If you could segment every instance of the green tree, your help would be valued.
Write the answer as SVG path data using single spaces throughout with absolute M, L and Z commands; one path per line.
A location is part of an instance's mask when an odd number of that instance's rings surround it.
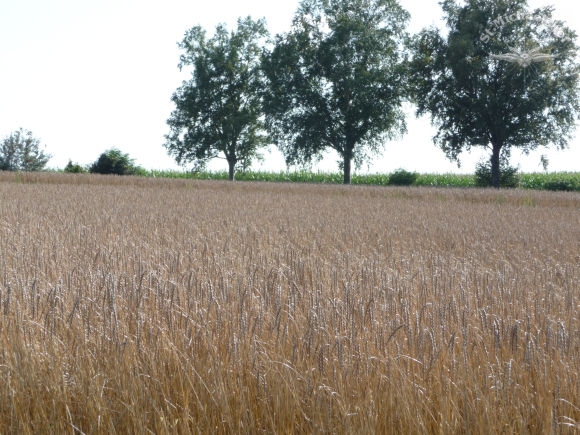
M 259 92 L 265 85 L 260 67 L 261 40 L 268 36 L 265 20 L 254 21 L 250 17 L 238 20 L 237 29 L 229 34 L 224 24 L 217 25 L 213 38 L 207 39 L 205 30 L 198 25 L 188 31 L 179 46 L 186 53 L 181 56 L 179 67 L 193 66 L 192 78 L 183 84 L 173 95 L 172 100 L 176 106 L 167 122 L 171 130 L 164 145 L 179 165 L 193 162 L 197 168 L 203 168 L 212 158 L 223 158 L 229 163 L 229 180 L 234 181 L 236 166 L 239 162 L 247 169 L 253 160 L 262 158 L 258 150 L 267 144 L 267 136 L 263 133 L 262 110 Z
M 340 156 L 339 166 L 344 171 L 344 184 L 350 184 L 352 161 L 358 167 L 372 155 L 378 153 L 386 140 L 402 135 L 405 131 L 405 119 L 401 107 L 406 91 L 406 74 L 402 44 L 406 36 L 405 28 L 410 16 L 395 0 L 304 0 L 300 5 L 289 33 L 276 36 L 274 49 L 263 56 L 263 66 L 269 85 L 264 94 L 264 107 L 266 123 L 273 139 L 285 156 L 287 164 L 307 165 L 314 160 L 319 160 L 327 149 L 334 149 Z
M 439 129 L 434 141 L 450 159 L 459 162 L 459 154 L 464 150 L 469 151 L 472 146 L 487 147 L 491 152 L 492 186 L 500 187 L 500 152 L 517 148 L 526 153 L 540 146 L 555 144 L 560 148 L 567 148 L 579 111 L 579 67 L 575 60 L 577 48 L 574 42 L 576 35 L 561 22 L 551 20 L 553 8 L 549 7 L 529 11 L 526 0 L 467 0 L 464 6 L 454 0 L 445 0 L 441 3 L 450 33 L 446 37 L 436 28 L 424 29 L 416 36 L 412 45 L 413 57 L 410 67 L 411 82 L 417 106 L 417 115 L 430 114 L 432 123 Z
M 91 165 L 89 170 L 91 173 L 123 175 L 143 175 L 144 169 L 134 164 L 135 159 L 131 159 L 128 154 L 124 154 L 118 149 L 114 147 L 102 153 L 96 161 Z
M 52 155 L 45 153 L 41 148 L 41 143 L 40 139 L 34 138 L 32 132 L 21 129 L 12 133 L 0 143 L 0 170 L 19 171 L 39 171 L 45 168 Z

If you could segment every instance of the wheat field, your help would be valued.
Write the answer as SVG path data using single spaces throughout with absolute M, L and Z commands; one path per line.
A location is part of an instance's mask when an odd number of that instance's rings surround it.
M 580 193 L 509 191 L 228 182 L 86 175 L 0 173 L 0 434 L 195 434 L 321 434 L 480 434 L 580 434 Z

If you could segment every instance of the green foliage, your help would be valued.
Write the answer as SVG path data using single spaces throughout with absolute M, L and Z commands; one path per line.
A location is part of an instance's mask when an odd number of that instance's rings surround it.
M 430 174 L 420 174 L 414 184 L 419 186 L 458 187 L 475 187 L 475 179 L 473 174 L 460 174 L 448 173 L 444 174 L 432 173 Z
M 88 172 L 87 168 L 86 168 L 82 166 L 77 163 L 73 163 L 69 158 L 69 160 L 67 164 L 64 169 L 65 174 L 66 173 L 84 173 Z
M 343 182 L 343 174 L 339 172 L 284 171 L 276 172 L 248 171 L 235 176 L 238 181 L 294 182 L 327 183 L 337 184 Z M 580 191 L 580 172 L 561 172 L 543 173 L 518 173 L 519 182 L 516 187 L 526 189 L 549 190 L 567 190 Z M 477 187 L 475 174 L 434 173 L 419 174 L 412 185 L 416 186 L 462 188 Z M 228 180 L 228 171 L 203 171 L 199 172 L 166 170 L 152 170 L 146 172 L 145 176 L 157 177 L 207 180 Z M 393 174 L 356 174 L 352 175 L 352 184 L 367 185 L 387 186 Z
M 412 44 L 413 59 L 410 64 L 410 74 L 414 100 L 417 105 L 417 115 L 429 114 L 438 131 L 434 141 L 450 159 L 458 161 L 461 152 L 475 146 L 493 148 L 493 184 L 499 188 L 500 172 L 499 155 L 503 149 L 520 148 L 525 152 L 552 144 L 564 149 L 570 140 L 580 108 L 580 67 L 576 59 L 575 33 L 560 22 L 556 22 L 563 30 L 565 38 L 560 38 L 556 27 L 545 26 L 535 19 L 517 19 L 503 23 L 502 17 L 529 13 L 527 0 L 498 0 L 492 1 L 468 0 L 461 4 L 455 0 L 445 0 L 441 2 L 449 30 L 447 37 L 437 28 L 424 29 L 414 38 Z M 507 53 L 511 46 L 525 51 L 546 46 L 556 58 L 532 64 L 525 71 L 518 65 L 490 57 Z M 552 18 L 553 7 L 545 7 L 532 12 L 534 18 Z
M 40 147 L 40 139 L 34 138 L 32 132 L 21 129 L 12 133 L 0 142 L 0 170 L 13 171 L 39 171 L 45 168 L 52 155 L 45 153 Z
M 557 180 L 553 181 L 548 181 L 544 183 L 544 187 L 546 190 L 559 191 L 570 191 L 577 190 L 576 187 L 575 183 L 572 182 L 568 180 Z
M 237 175 L 236 179 L 241 181 L 299 182 L 324 183 L 343 183 L 343 174 L 339 172 L 329 172 L 300 170 L 302 171 L 284 171 L 276 172 L 248 171 Z M 474 187 L 473 175 L 451 174 L 418 174 L 414 185 L 421 186 Z M 199 172 L 166 170 L 153 170 L 147 172 L 147 176 L 154 177 L 217 180 L 228 180 L 228 171 L 203 171 Z M 371 174 L 356 174 L 352 174 L 352 184 L 387 186 L 392 175 L 379 173 Z
M 99 157 L 90 167 L 90 173 L 125 175 L 146 175 L 147 171 L 140 167 L 134 164 L 135 159 L 131 159 L 128 154 L 124 154 L 118 149 L 114 147 L 102 153 Z
M 500 160 L 500 187 L 509 188 L 513 188 L 518 187 L 519 183 L 518 167 L 510 166 L 508 158 L 503 156 Z M 486 160 L 482 159 L 476 164 L 475 179 L 475 187 L 492 187 L 492 164 L 490 159 Z
M 263 95 L 266 124 L 274 141 L 283 153 L 288 164 L 304 165 L 319 160 L 326 150 L 333 149 L 340 155 L 339 168 L 343 171 L 345 184 L 351 183 L 351 161 L 358 167 L 372 155 L 379 152 L 386 140 L 402 135 L 406 129 L 401 105 L 407 91 L 404 55 L 400 49 L 406 36 L 405 29 L 410 15 L 394 0 L 303 0 L 295 16 L 290 32 L 276 36 L 273 51 L 264 54 L 262 65 L 269 83 Z
M 389 185 L 399 185 L 401 186 L 406 185 L 406 186 L 414 184 L 418 178 L 419 174 L 415 172 L 410 172 L 403 169 L 397 169 L 389 178 Z
M 194 163 L 196 169 L 203 169 L 209 161 L 223 155 L 229 165 L 229 179 L 233 180 L 237 163 L 245 169 L 249 168 L 252 161 L 261 159 L 260 149 L 267 144 L 267 136 L 263 134 L 262 109 L 259 92 L 265 86 L 260 67 L 261 40 L 268 35 L 265 20 L 254 21 L 249 17 L 244 20 L 239 19 L 237 31 L 229 33 L 224 25 L 218 25 L 212 38 L 207 40 L 205 31 L 200 25 L 188 30 L 179 46 L 186 53 L 181 56 L 180 69 L 184 66 L 193 66 L 192 78 L 177 89 L 172 98 L 176 106 L 167 122 L 171 130 L 164 145 L 178 164 Z
M 572 172 L 556 172 L 552 173 L 536 173 L 520 174 L 520 187 L 530 189 L 536 189 L 562 191 L 580 191 L 580 173 Z

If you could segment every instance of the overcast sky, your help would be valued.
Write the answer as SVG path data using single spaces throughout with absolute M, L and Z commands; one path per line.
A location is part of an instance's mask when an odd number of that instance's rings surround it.
M 82 164 L 93 162 L 101 152 L 114 146 L 129 154 L 141 165 L 149 169 L 179 168 L 162 147 L 168 128 L 166 122 L 172 110 L 171 95 L 190 73 L 177 69 L 180 53 L 176 44 L 191 26 L 200 24 L 211 33 L 217 23 L 223 22 L 233 29 L 239 16 L 266 17 L 271 35 L 288 30 L 299 1 L 248 0 L 206 1 L 166 0 L 162 2 L 150 2 L 123 0 L 76 1 L 70 0 L 1 0 L 0 5 L 0 139 L 21 127 L 32 131 L 54 156 L 48 166 L 63 168 L 69 158 Z M 401 141 L 386 143 L 383 156 L 364 168 L 363 172 L 387 172 L 401 167 L 422 172 L 473 172 L 476 162 L 485 152 L 481 151 L 463 155 L 461 169 L 447 160 L 431 141 L 435 132 L 428 119 L 415 119 L 411 108 L 407 119 L 409 132 Z M 548 155 L 551 170 L 580 170 L 580 131 L 568 150 L 542 149 L 525 157 L 515 150 L 511 159 L 525 171 L 540 171 L 540 154 Z M 402 0 L 400 4 L 412 14 L 409 31 L 414 33 L 431 24 L 440 25 L 441 11 L 437 1 Z M 567 0 L 532 1 L 531 7 L 554 5 L 556 17 L 580 34 L 579 2 Z M 284 160 L 279 152 L 273 148 L 261 170 L 285 170 Z M 336 156 L 329 154 L 316 168 L 336 171 Z M 226 167 L 223 161 L 215 161 L 209 168 L 221 169 Z

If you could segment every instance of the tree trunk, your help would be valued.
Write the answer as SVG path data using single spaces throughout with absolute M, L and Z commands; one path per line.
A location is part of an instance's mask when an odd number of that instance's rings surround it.
M 238 161 L 234 158 L 235 159 L 227 159 L 229 167 L 229 181 L 234 181 L 235 179 L 235 166 L 237 162 Z
M 346 152 L 344 156 L 344 165 L 343 163 L 344 169 L 344 184 L 347 185 L 351 184 L 351 158 L 350 153 Z
M 500 159 L 501 143 L 492 140 L 492 156 L 491 160 L 492 172 L 492 187 L 499 189 L 500 187 Z

